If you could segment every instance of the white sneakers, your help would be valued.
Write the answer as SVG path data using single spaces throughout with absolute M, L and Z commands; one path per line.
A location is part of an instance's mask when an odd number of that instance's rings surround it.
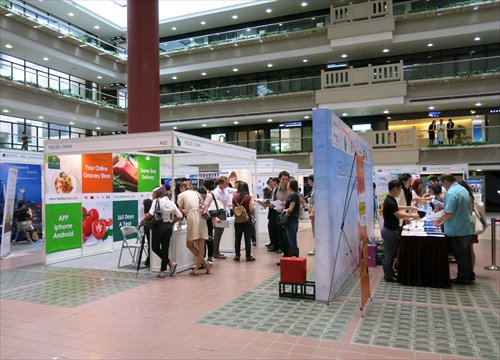
M 315 255 L 315 249 L 313 249 L 307 253 L 309 254 L 307 255 L 311 255 L 311 256 Z

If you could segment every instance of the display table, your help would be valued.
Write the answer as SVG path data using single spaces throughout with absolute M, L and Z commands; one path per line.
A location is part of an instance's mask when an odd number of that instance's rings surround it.
M 195 263 L 196 259 L 186 245 L 186 225 L 182 225 L 180 230 L 177 226 L 178 225 L 174 225 L 174 229 L 171 240 L 169 250 L 169 258 L 173 261 L 177 263 L 177 272 L 185 271 L 191 268 Z M 151 259 L 150 265 L 152 271 L 156 272 L 160 270 L 161 260 L 151 249 L 150 253 Z M 169 267 L 167 267 L 167 272 L 169 271 Z M 145 257 L 141 260 L 144 261 Z
M 399 250 L 398 263 L 398 280 L 402 285 L 417 286 L 422 286 L 440 288 L 445 288 L 450 287 L 450 274 L 448 260 L 448 251 L 446 239 L 443 235 L 432 236 L 428 235 L 416 235 L 403 229 Z

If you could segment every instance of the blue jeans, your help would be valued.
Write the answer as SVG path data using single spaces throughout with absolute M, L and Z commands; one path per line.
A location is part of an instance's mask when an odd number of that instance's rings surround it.
M 381 235 L 383 239 L 384 243 L 384 252 L 383 265 L 384 277 L 387 281 L 394 277 L 393 264 L 394 260 L 397 255 L 399 247 L 400 241 L 400 230 L 392 230 L 382 227 L 381 231 Z
M 297 239 L 298 225 L 298 221 L 290 219 L 285 229 L 288 240 L 288 243 L 290 247 L 291 253 L 292 256 L 296 255 L 297 249 L 298 251 Z

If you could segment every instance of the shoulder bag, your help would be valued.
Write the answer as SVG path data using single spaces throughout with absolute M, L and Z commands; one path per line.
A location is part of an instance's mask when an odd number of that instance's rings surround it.
M 216 210 L 209 210 L 210 217 L 217 217 L 221 216 L 224 212 L 224 210 L 223 208 L 219 208 L 217 199 L 215 197 L 213 193 L 210 193 L 213 199 L 213 204 L 214 202 Z
M 154 214 L 149 220 L 144 223 L 145 228 L 150 229 L 151 229 L 157 226 L 162 223 L 163 223 L 163 215 L 160 209 L 160 198 L 158 198 L 156 202 Z

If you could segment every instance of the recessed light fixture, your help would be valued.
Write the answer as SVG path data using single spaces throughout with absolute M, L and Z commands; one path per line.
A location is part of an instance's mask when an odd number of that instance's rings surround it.
M 174 80 L 177 80 L 179 78 L 176 76 L 172 76 L 173 81 Z
M 202 123 L 202 127 L 206 127 L 208 125 L 204 123 L 203 125 Z
M 236 15 L 232 15 L 232 19 L 236 20 L 237 18 L 238 20 L 238 15 L 234 14 Z
M 71 17 L 75 16 L 73 15 L 75 14 L 71 12 L 70 11 L 67 15 Z
M 479 106 L 478 107 L 483 105 L 479 102 L 475 104 L 475 106 Z
M 341 55 L 342 58 L 347 58 L 348 56 L 348 55 L 344 53 L 344 54 Z
M 14 15 L 15 14 L 8 12 L 10 13 L 5 14 L 5 17 L 10 17 Z
M 302 63 L 306 63 L 310 60 L 306 59 L 301 60 L 304 62 Z
M 386 117 L 387 120 L 391 120 L 391 117 L 389 116 Z
M 201 21 L 200 24 L 202 25 L 206 25 L 206 21 Z
M 435 45 L 433 43 L 429 43 L 428 42 L 427 47 L 432 47 Z
M 238 68 L 233 68 L 232 71 L 234 72 L 238 72 L 239 71 Z
M 2 112 L 4 113 L 8 113 L 11 112 L 7 109 L 3 109 Z
M 99 25 L 95 25 L 94 28 L 94 29 L 99 30 L 100 28 L 100 26 Z
M 40 28 L 42 26 L 38 25 L 34 25 L 33 28 L 36 29 Z
M 302 118 L 307 119 L 311 118 L 307 115 L 306 115 Z
M 346 112 L 342 113 L 342 116 L 348 116 L 348 113 L 344 113 Z
M 382 51 L 385 53 L 389 52 L 390 50 L 388 48 L 384 48 Z
M 389 110 L 384 110 L 383 112 L 384 114 L 388 114 L 389 112 Z
M 308 6 L 308 3 L 304 1 L 304 2 L 301 3 L 301 6 L 304 7 Z
M 44 116 L 40 116 L 42 115 L 38 116 L 38 119 L 43 120 L 44 118 Z
M 11 49 L 14 47 L 10 44 L 5 44 L 4 46 L 6 47 L 4 48 Z
M 477 112 L 474 110 L 470 110 L 471 115 L 472 114 L 475 114 Z
M 179 128 L 176 126 L 174 126 L 173 129 L 176 130 Z
M 208 74 L 206 72 L 202 72 L 201 74 L 202 76 L 206 76 Z
M 97 79 L 102 79 L 102 76 L 98 75 L 100 76 L 97 76 Z
M 176 30 L 178 29 L 174 26 L 170 28 L 172 29 L 171 30 L 175 31 Z
M 480 36 L 476 36 L 474 39 L 474 41 L 480 41 L 481 40 Z
M 273 64 L 272 63 L 268 63 L 267 66 L 269 68 L 273 67 Z
M 45 61 L 49 61 L 49 58 L 48 57 L 44 57 L 43 60 Z
M 272 11 L 271 7 L 270 9 L 269 7 L 267 10 L 266 8 L 266 13 L 271 13 Z
M 269 122 L 273 122 L 273 119 L 272 118 L 268 118 L 267 121 L 267 122 L 271 123 Z
M 480 172 L 484 170 L 481 169 L 476 169 L 476 172 Z
M 102 127 L 98 126 L 97 125 L 96 130 L 100 130 L 101 128 Z
M 234 121 L 233 124 L 235 124 L 235 125 L 240 123 L 238 121 Z
M 429 106 L 428 108 L 429 110 L 433 110 L 436 108 L 433 106 Z
M 70 121 L 69 123 L 70 125 L 74 125 L 75 124 L 74 121 Z

